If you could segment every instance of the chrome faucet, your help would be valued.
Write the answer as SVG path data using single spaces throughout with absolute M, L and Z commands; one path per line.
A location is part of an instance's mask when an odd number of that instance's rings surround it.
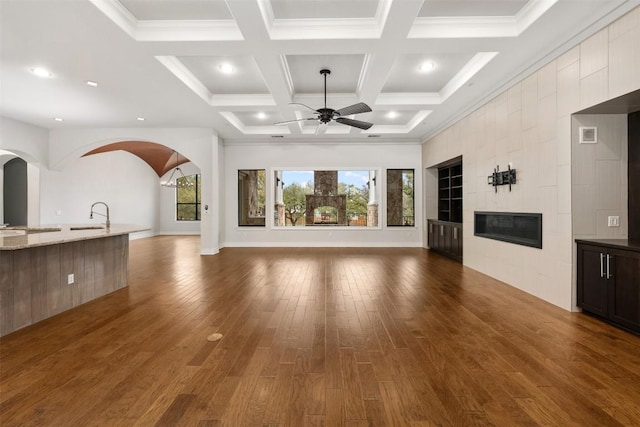
M 106 228 L 109 229 L 110 227 L 110 219 L 109 208 L 107 204 L 103 202 L 96 202 L 91 205 L 91 210 L 89 218 L 93 220 L 93 214 L 95 213 L 102 216 L 106 217 Z M 94 206 L 98 204 L 103 204 L 106 208 L 106 215 L 102 214 L 98 212 L 94 212 Z

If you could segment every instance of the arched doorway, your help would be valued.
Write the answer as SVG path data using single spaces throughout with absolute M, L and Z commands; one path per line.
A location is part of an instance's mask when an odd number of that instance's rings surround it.
M 27 162 L 18 157 L 14 157 L 4 163 L 2 169 L 2 201 L 3 199 L 2 213 L 3 213 L 1 222 L 11 226 L 28 225 L 28 187 Z

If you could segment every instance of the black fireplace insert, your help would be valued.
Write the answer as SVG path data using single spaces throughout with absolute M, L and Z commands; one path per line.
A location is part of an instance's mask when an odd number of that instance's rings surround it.
M 481 237 L 508 242 L 516 244 L 538 248 L 542 248 L 542 213 L 536 213 L 489 212 L 480 212 L 476 211 L 474 214 L 474 235 Z

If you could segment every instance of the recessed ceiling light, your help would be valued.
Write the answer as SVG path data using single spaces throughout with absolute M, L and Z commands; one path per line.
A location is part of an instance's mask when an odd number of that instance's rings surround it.
M 37 76 L 40 77 L 47 78 L 52 76 L 52 74 L 47 70 L 43 68 L 39 67 L 34 67 L 36 68 L 31 68 L 31 72 Z
M 263 120 L 267 118 L 267 116 L 264 112 L 261 112 L 257 113 L 256 117 L 261 120 Z
M 228 63 L 224 63 L 219 66 L 220 71 L 226 74 L 229 74 L 233 73 L 234 69 L 232 65 Z
M 63 122 L 63 119 L 59 117 L 55 117 L 54 120 L 58 122 Z
M 97 82 L 88 80 L 87 82 L 86 80 L 86 84 L 89 86 L 93 87 L 97 87 L 98 85 L 98 83 Z
M 387 113 L 387 117 L 391 119 L 393 119 L 397 117 L 398 117 L 398 113 L 395 111 L 390 111 Z
M 419 71 L 423 72 L 427 72 L 431 71 L 435 68 L 435 64 L 434 63 L 429 61 L 430 62 L 425 62 L 420 65 L 419 67 Z
M 139 121 L 143 121 L 146 119 L 142 117 L 137 117 L 137 120 Z

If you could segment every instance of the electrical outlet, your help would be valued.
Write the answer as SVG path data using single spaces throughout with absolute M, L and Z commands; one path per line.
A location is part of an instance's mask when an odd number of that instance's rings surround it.
M 68 284 L 70 285 L 74 283 L 75 279 L 73 272 L 72 274 L 68 274 Z
M 608 216 L 608 227 L 619 227 L 620 225 L 619 216 Z
M 55 214 L 57 215 L 55 216 L 60 216 L 62 215 L 62 211 L 60 210 L 56 210 Z

